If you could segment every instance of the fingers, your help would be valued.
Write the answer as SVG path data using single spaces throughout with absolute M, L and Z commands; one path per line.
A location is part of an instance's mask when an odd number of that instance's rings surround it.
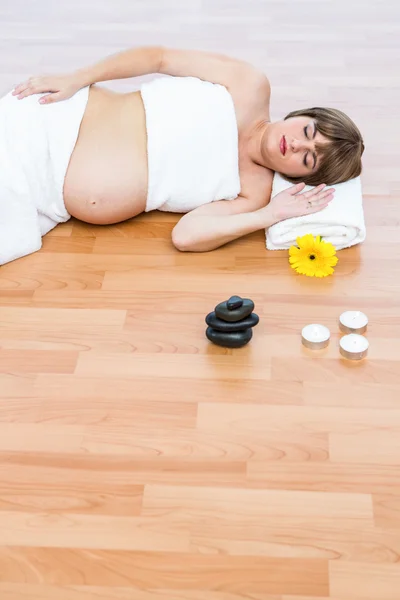
M 52 93 L 41 97 L 39 101 L 40 104 L 49 104 L 63 99 L 63 95 L 59 92 L 57 93 Z
M 28 80 L 26 81 L 21 83 L 16 86 L 15 87 L 12 93 L 12 95 L 17 95 L 22 92 L 29 87 L 31 83 L 30 80 Z
M 312 197 L 307 199 L 307 201 L 311 201 L 313 205 L 314 204 L 326 198 L 327 197 L 331 197 L 333 198 L 335 190 L 332 188 L 325 188 L 320 192 Z
M 321 185 L 311 191 L 312 193 L 301 194 L 300 198 L 303 206 L 306 213 L 312 213 L 322 209 L 326 207 L 332 200 L 335 192 L 334 188 L 328 188 L 327 189 L 325 185 Z
M 20 100 L 36 93 L 38 92 L 33 91 L 33 89 L 29 87 L 27 87 L 27 88 L 22 91 L 24 92 L 19 93 L 17 96 L 19 100 Z
M 305 213 L 311 214 L 319 211 L 327 207 L 334 197 L 334 190 L 325 190 L 319 193 L 319 195 L 311 200 L 306 200 L 305 209 Z
M 305 187 L 305 183 L 303 182 L 301 182 L 288 189 L 288 191 L 291 195 L 295 195 L 301 191 Z
M 307 193 L 301 194 L 301 197 L 305 202 L 314 204 L 324 198 L 328 196 L 333 196 L 335 192 L 335 188 L 327 188 L 324 183 L 323 185 L 319 186 Z
M 329 204 L 331 202 L 332 198 L 330 199 L 325 199 L 325 200 L 315 204 L 311 206 L 308 210 L 304 211 L 304 214 L 311 214 L 319 212 L 326 208 Z
M 20 97 L 25 97 L 26 94 L 27 96 L 27 92 L 29 93 L 31 89 L 31 86 L 28 81 L 24 83 L 20 84 L 13 90 L 12 95 Z M 24 96 L 21 95 L 24 94 Z
M 11 95 L 17 96 L 19 100 L 28 96 L 45 92 L 53 91 L 49 82 L 44 78 L 40 77 L 38 78 L 31 78 L 15 87 Z
M 326 188 L 326 184 L 321 184 L 312 189 L 307 191 L 302 194 L 302 197 L 304 197 L 308 200 L 313 199 L 324 189 Z

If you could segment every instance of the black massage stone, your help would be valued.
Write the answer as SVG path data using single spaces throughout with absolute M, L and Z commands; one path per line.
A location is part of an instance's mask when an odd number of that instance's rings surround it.
M 243 304 L 243 300 L 241 297 L 237 296 L 232 296 L 227 302 L 227 307 L 229 311 L 234 310 L 241 307 Z
M 223 320 L 230 322 L 235 322 L 247 317 L 251 314 L 254 309 L 254 302 L 249 299 L 242 299 L 236 296 L 234 296 L 227 301 L 222 302 L 215 307 L 215 312 L 217 317 Z
M 227 322 L 217 317 L 216 316 L 215 312 L 212 312 L 207 315 L 206 320 L 207 325 L 218 331 L 225 332 L 231 332 L 242 331 L 253 327 L 257 325 L 259 321 L 259 317 L 254 313 L 247 317 L 236 322 Z
M 206 317 L 206 322 L 208 326 L 206 333 L 207 338 L 212 342 L 218 345 L 230 348 L 238 348 L 247 344 L 252 338 L 253 333 L 251 329 L 259 323 L 259 316 L 252 312 L 254 308 L 254 302 L 249 299 L 244 299 L 238 296 L 232 296 L 226 301 L 220 303 L 215 307 L 215 311 L 209 313 Z
M 206 331 L 206 335 L 209 340 L 215 344 L 225 347 L 232 348 L 238 348 L 243 346 L 247 344 L 251 339 L 253 334 L 252 329 L 248 329 L 243 331 L 231 332 L 221 332 L 214 329 L 209 326 Z

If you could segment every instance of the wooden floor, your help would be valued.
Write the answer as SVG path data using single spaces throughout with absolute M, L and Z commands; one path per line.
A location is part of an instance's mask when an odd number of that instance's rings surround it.
M 298 1 L 226 0 L 92 0 L 67 2 L 0 0 L 0 93 L 26 76 L 74 68 L 131 45 L 159 43 L 171 46 L 214 50 L 251 60 L 271 76 L 274 119 L 293 109 L 319 104 L 340 107 L 356 120 L 365 135 L 366 150 L 363 180 L 368 238 L 363 246 L 340 252 L 336 275 L 324 281 L 298 277 L 289 269 L 287 253 L 266 252 L 262 231 L 207 255 L 180 254 L 171 247 L 170 234 L 177 216 L 154 213 L 115 227 L 94 227 L 71 221 L 47 235 L 41 252 L 0 268 L 0 600 L 400 600 L 400 130 L 400 9 L 397 0 L 372 1 L 318 0 Z M 205 314 L 233 293 L 254 299 L 260 320 L 250 345 L 234 352 L 210 345 L 205 337 Z M 346 309 L 364 310 L 369 317 L 370 357 L 359 365 L 344 361 L 338 353 L 338 315 Z M 300 347 L 300 328 L 313 321 L 331 327 L 332 344 L 317 355 Z M 130 82 L 116 82 L 114 89 L 129 89 Z

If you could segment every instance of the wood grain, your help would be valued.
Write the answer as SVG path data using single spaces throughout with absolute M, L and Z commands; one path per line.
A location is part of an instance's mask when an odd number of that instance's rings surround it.
M 178 215 L 154 212 L 114 226 L 95 226 L 69 220 L 45 236 L 42 251 L 0 268 L 0 600 L 398 600 L 400 592 L 400 200 L 398 108 L 400 104 L 400 7 L 396 0 L 275 2 L 227 0 L 146 1 L 71 0 L 67 3 L 0 1 L 0 95 L 28 76 L 75 69 L 132 45 L 159 44 L 221 52 L 247 60 L 264 70 L 272 82 L 272 119 L 281 118 L 294 109 L 317 105 L 339 107 L 356 120 L 365 138 L 363 185 L 367 238 L 364 245 L 341 251 L 335 276 L 320 281 L 294 275 L 289 266 L 287 252 L 266 252 L 264 232 L 258 232 L 205 255 L 176 252 L 170 235 Z M 205 315 L 232 293 L 253 298 L 260 320 L 250 344 L 237 351 L 210 345 L 205 336 Z M 369 359 L 355 365 L 339 357 L 338 318 L 342 311 L 363 310 L 368 316 Z M 333 334 L 329 348 L 315 353 L 300 346 L 301 327 L 314 321 L 327 325 Z M 137 88 L 141 80 L 105 83 L 121 92 Z
M 96 550 L 40 549 L 21 548 L 15 547 L 0 555 L 0 564 L 4 582 L 9 583 L 36 583 L 40 582 L 64 585 L 66 575 L 70 585 L 105 585 L 119 587 L 131 587 L 133 595 L 136 589 L 162 590 L 168 589 L 182 592 L 218 591 L 223 593 L 250 594 L 257 594 L 308 593 L 312 590 L 326 595 L 328 591 L 327 561 L 318 559 L 303 559 L 233 556 L 206 556 L 175 552 L 140 552 Z M 25 575 L 21 572 L 21 563 L 32 564 L 32 570 Z
M 400 584 L 400 571 L 397 565 L 370 565 L 367 570 L 362 563 L 351 564 L 332 562 L 330 565 L 330 570 L 331 592 L 340 598 L 342 594 L 346 594 L 350 580 L 354 586 L 353 597 L 356 599 L 375 600 L 376 596 L 386 600 L 396 600 L 398 596 L 398 592 Z

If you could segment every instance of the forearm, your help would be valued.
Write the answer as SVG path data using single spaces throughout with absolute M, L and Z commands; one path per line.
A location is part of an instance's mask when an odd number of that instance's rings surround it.
M 233 240 L 262 229 L 269 227 L 275 223 L 275 222 L 267 207 L 253 212 L 228 215 L 197 216 L 193 219 L 190 214 L 183 216 L 174 229 L 172 235 L 172 239 L 175 246 L 181 251 L 204 252 L 215 249 Z
M 156 46 L 150 47 L 141 47 L 135 48 L 110 56 L 99 62 L 91 66 L 78 70 L 74 74 L 77 78 L 83 87 L 99 82 L 136 77 L 159 72 L 161 67 L 163 55 L 163 51 L 162 47 Z

